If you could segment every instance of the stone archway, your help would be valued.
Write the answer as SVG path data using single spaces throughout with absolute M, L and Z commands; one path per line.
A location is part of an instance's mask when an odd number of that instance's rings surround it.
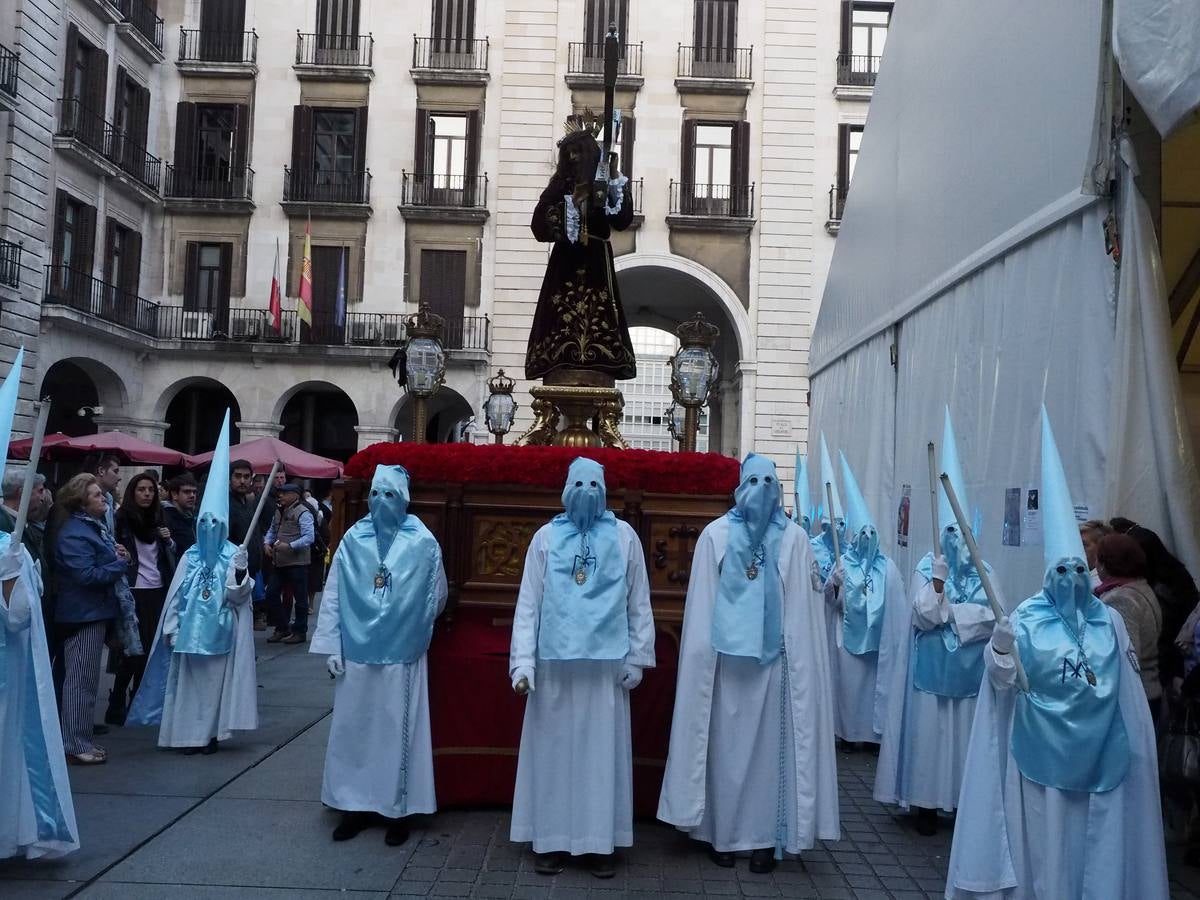
M 313 381 L 297 385 L 283 395 L 277 403 L 274 418 L 281 426 L 280 439 L 308 452 L 342 461 L 348 460 L 357 450 L 358 440 L 356 429 L 359 423 L 358 412 L 353 401 L 341 388 L 326 382 Z
M 464 431 L 464 426 L 474 418 L 475 429 L 484 429 L 483 423 L 466 399 L 456 391 L 443 385 L 427 404 L 427 425 L 425 439 L 427 443 L 448 443 L 471 439 L 470 433 Z M 401 441 L 411 441 L 413 424 L 413 398 L 407 394 L 398 404 L 394 422 Z
M 73 436 L 93 434 L 98 431 L 96 417 L 120 415 L 127 409 L 128 391 L 120 376 L 113 370 L 95 360 L 81 357 L 71 357 L 59 360 L 50 365 L 42 379 L 39 396 L 51 398 L 51 410 L 47 425 L 47 433 L 60 432 Z
M 752 412 L 756 373 L 756 346 L 748 314 L 732 289 L 720 277 L 692 260 L 670 254 L 630 254 L 617 258 L 616 265 L 624 309 L 630 327 L 647 326 L 673 333 L 676 326 L 699 312 L 722 331 L 715 350 L 720 366 L 717 392 L 708 409 L 709 450 L 737 456 L 753 443 L 754 425 Z
M 241 441 L 238 426 L 241 416 L 239 404 L 230 389 L 214 378 L 192 377 L 176 383 L 166 390 L 159 399 L 155 417 L 167 422 L 163 445 L 191 454 L 207 452 L 215 446 L 226 409 L 230 411 L 230 440 L 233 445 Z

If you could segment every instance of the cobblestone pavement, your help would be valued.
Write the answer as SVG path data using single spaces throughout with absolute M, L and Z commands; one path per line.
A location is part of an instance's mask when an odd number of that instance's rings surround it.
M 771 897 L 915 900 L 942 897 L 950 840 L 949 823 L 936 838 L 918 837 L 905 817 L 892 814 L 869 797 L 876 757 L 863 753 L 839 756 L 843 837 L 781 864 L 772 875 L 752 875 L 742 859 L 732 871 L 711 865 L 700 846 L 669 827 L 650 821 L 637 822 L 635 847 L 620 852 L 617 878 L 602 882 L 578 867 L 552 878 L 535 874 L 529 849 L 509 843 L 507 810 L 450 810 L 418 821 L 406 846 L 387 848 L 380 828 L 367 831 L 351 842 L 335 845 L 329 837 L 338 817 L 318 802 L 333 691 L 321 659 L 296 648 L 259 644 L 260 730 L 238 737 L 214 756 L 185 757 L 156 750 L 153 729 L 116 729 L 101 741 L 110 751 L 109 765 L 70 770 L 84 848 L 64 860 L 48 863 L 0 862 L 0 896 L 6 900 L 75 897 L 120 900 L 225 900 L 327 900 L 425 896 L 505 898 Z M 1200 870 L 1174 864 L 1173 897 L 1200 900 Z

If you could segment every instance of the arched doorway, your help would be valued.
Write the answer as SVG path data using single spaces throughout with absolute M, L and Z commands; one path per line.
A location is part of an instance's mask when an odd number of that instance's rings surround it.
M 280 439 L 303 450 L 341 461 L 347 461 L 357 450 L 357 437 L 358 413 L 353 402 L 345 392 L 333 385 L 321 382 L 312 382 L 299 387 L 284 402 L 278 420 L 282 427 Z
M 624 405 L 621 427 L 622 435 L 632 448 L 671 451 L 678 448 L 668 429 L 668 415 L 673 402 L 670 386 L 671 377 L 670 358 L 678 349 L 679 343 L 673 332 L 650 326 L 632 326 L 630 332 L 637 363 L 637 378 L 621 383 Z M 704 452 L 709 449 L 709 413 L 705 408 L 701 412 L 697 441 L 697 451 Z
M 470 440 L 472 429 L 483 429 L 482 420 L 463 397 L 453 389 L 443 386 L 427 403 L 427 424 L 425 438 L 426 443 L 449 443 Z M 399 404 L 395 419 L 395 425 L 401 441 L 413 441 L 413 398 L 407 394 Z
M 240 420 L 240 411 L 236 398 L 225 385 L 210 379 L 195 379 L 178 390 L 167 406 L 165 418 L 168 424 L 164 439 L 165 446 L 191 454 L 202 453 L 213 449 L 218 438 L 226 410 L 230 411 L 231 430 L 230 435 L 231 445 L 241 441 L 236 422 Z
M 77 358 L 59 360 L 50 366 L 42 380 L 39 396 L 51 398 L 51 408 L 47 424 L 47 433 L 61 432 L 70 436 L 79 436 L 97 433 L 96 417 L 118 415 L 125 409 L 126 391 L 118 375 L 110 369 L 92 360 Z
M 742 397 L 749 387 L 743 368 L 755 359 L 755 344 L 746 311 L 730 287 L 705 268 L 688 259 L 667 254 L 629 254 L 616 261 L 623 304 L 630 327 L 656 330 L 644 334 L 652 339 L 643 352 L 648 355 L 647 371 L 651 378 L 666 378 L 666 406 L 670 406 L 669 371 L 659 357 L 664 352 L 663 339 L 650 337 L 665 332 L 673 349 L 675 327 L 699 312 L 721 331 L 714 350 L 720 366 L 718 382 L 701 419 L 708 450 L 729 454 L 740 453 L 743 447 L 751 446 L 753 421 L 742 422 Z M 619 385 L 623 391 L 642 390 L 642 363 L 639 355 L 639 378 Z M 630 408 L 630 401 L 641 396 L 626 393 L 626 414 L 639 415 Z M 668 436 L 664 449 L 673 447 Z

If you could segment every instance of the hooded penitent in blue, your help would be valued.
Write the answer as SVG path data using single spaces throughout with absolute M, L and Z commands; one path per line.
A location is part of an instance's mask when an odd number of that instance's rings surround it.
M 735 492 L 735 507 L 727 513 L 728 539 L 724 555 L 719 566 L 719 583 L 712 620 L 712 646 L 718 653 L 756 658 L 762 664 L 770 663 L 779 656 L 782 644 L 782 582 L 779 570 L 780 549 L 788 522 L 782 506 L 782 491 L 774 464 L 769 458 L 750 453 L 742 463 L 739 484 Z
M 1040 501 L 1045 539 L 1045 573 L 1042 592 L 1020 604 L 1015 619 L 1016 648 L 1029 681 L 1029 691 L 1018 696 L 1012 730 L 1012 753 L 1023 775 L 1036 783 L 1067 791 L 1102 792 L 1114 789 L 1124 778 L 1130 764 L 1130 747 L 1119 705 L 1120 678 L 1127 675 L 1110 611 L 1092 593 L 1086 559 L 1063 466 L 1045 408 L 1042 412 L 1042 481 Z
M 234 611 L 225 603 L 225 588 L 229 569 L 236 547 L 228 539 L 229 503 L 229 444 L 230 415 L 227 409 L 212 460 L 196 522 L 196 543 L 185 552 L 183 560 L 187 570 L 179 589 L 179 628 L 173 652 L 207 656 L 224 655 L 233 648 Z
M 45 726 L 47 717 L 55 713 L 44 635 L 40 621 L 40 612 L 35 609 L 30 613 L 37 623 L 30 622 L 30 641 L 10 640 L 5 622 L 0 622 L 0 698 L 5 698 L 11 686 L 7 684 L 10 661 L 7 654 L 14 653 L 13 663 L 28 676 L 15 699 L 20 708 L 14 722 L 19 735 L 7 735 L 0 728 L 0 743 L 15 744 L 18 740 L 27 775 L 37 833 L 30 842 L 73 842 L 73 812 L 69 788 L 63 771 L 56 779 L 54 768 L 62 766 L 61 745 L 51 748 L 49 737 L 56 743 L 62 740 L 59 734 L 49 732 Z M 0 388 L 0 447 L 8 449 L 17 405 L 24 352 L 21 347 Z M 40 581 L 29 557 L 25 554 L 21 572 L 31 594 L 40 587 Z M 11 534 L 0 533 L 0 553 L 6 552 L 12 538 Z M 32 607 L 36 605 L 39 594 L 30 597 Z M 3 815 L 16 815 L 17 810 L 6 810 Z M 49 753 L 57 753 L 57 763 L 51 760 Z M 21 665 L 19 654 L 23 652 L 27 656 Z M 36 633 L 41 642 L 33 639 Z
M 390 665 L 416 662 L 429 649 L 436 612 L 438 575 L 441 570 L 441 551 L 436 539 L 419 519 L 408 513 L 410 493 L 408 472 L 400 465 L 379 465 L 375 471 L 368 499 L 369 515 L 355 524 L 340 542 L 336 557 L 342 650 L 345 660 L 368 665 Z
M 820 531 L 817 536 L 809 538 L 822 582 L 827 579 L 835 563 L 834 550 L 833 529 L 837 529 L 838 540 L 843 549 L 845 544 L 845 521 L 835 473 L 823 433 L 820 437 L 820 457 L 821 469 L 820 492 L 822 509 L 827 500 L 825 485 L 829 483 L 833 499 L 833 509 L 818 517 L 820 524 Z
M 848 540 L 842 544 L 842 562 L 845 579 L 842 589 L 843 601 L 843 645 L 847 652 L 857 656 L 879 651 L 884 618 L 887 559 L 879 550 L 878 533 L 865 500 L 844 454 L 839 454 L 842 472 L 842 481 L 846 496 L 846 533 Z
M 810 537 L 812 524 L 815 513 L 811 500 L 808 472 L 807 457 L 797 451 L 796 458 L 794 493 L 794 500 L 792 521 L 801 527 L 806 537 Z
M 549 546 L 538 630 L 538 658 L 545 660 L 622 660 L 629 652 L 628 613 L 627 560 L 620 543 L 617 519 L 607 508 L 603 466 L 582 456 L 571 463 L 562 496 L 564 511 L 550 522 Z
M 916 689 L 940 696 L 956 698 L 976 696 L 983 678 L 985 639 L 962 645 L 951 623 L 938 628 L 917 633 L 913 650 L 913 685 Z M 939 488 L 940 549 L 949 571 L 944 586 L 944 596 L 950 604 L 970 603 L 986 605 L 987 599 L 944 490 Z M 969 508 L 967 490 L 948 407 L 945 412 L 941 454 L 941 470 L 946 473 L 964 510 Z M 932 553 L 928 553 L 918 564 L 917 572 L 932 582 Z

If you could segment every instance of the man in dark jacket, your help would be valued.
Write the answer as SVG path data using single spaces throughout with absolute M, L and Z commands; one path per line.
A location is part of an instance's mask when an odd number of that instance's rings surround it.
M 182 557 L 183 553 L 195 543 L 195 514 L 198 492 L 198 486 L 194 477 L 189 473 L 184 473 L 168 481 L 168 500 L 162 504 L 163 522 L 169 530 L 176 549 L 176 558 Z
M 230 466 L 229 541 L 238 546 L 246 543 L 250 576 L 257 580 L 263 568 L 262 536 L 274 510 L 274 506 L 270 498 L 257 528 L 258 534 L 248 541 L 247 534 L 257 503 L 257 497 L 253 490 L 254 475 L 252 465 L 247 460 L 234 460 Z M 266 629 L 266 609 L 260 600 L 256 599 L 254 603 L 254 630 Z

